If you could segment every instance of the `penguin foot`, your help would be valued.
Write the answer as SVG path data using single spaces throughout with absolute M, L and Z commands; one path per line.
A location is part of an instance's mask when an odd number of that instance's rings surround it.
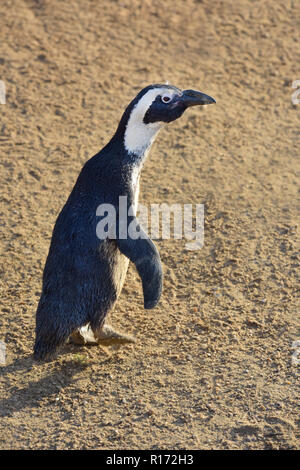
M 69 341 L 75 344 L 80 345 L 97 345 L 99 344 L 105 346 L 128 343 L 134 343 L 136 342 L 135 338 L 125 333 L 122 333 L 115 330 L 109 325 L 105 324 L 99 331 L 95 332 L 94 333 L 92 329 L 89 324 L 74 331 L 70 336 Z
M 80 345 L 97 345 L 98 343 L 97 339 L 96 339 L 92 330 L 89 324 L 88 324 L 76 330 L 71 334 L 69 339 L 72 343 Z
M 109 345 L 118 344 L 131 343 L 135 343 L 136 339 L 133 337 L 124 333 L 119 332 L 115 330 L 109 325 L 105 324 L 95 335 L 97 339 L 98 344 Z

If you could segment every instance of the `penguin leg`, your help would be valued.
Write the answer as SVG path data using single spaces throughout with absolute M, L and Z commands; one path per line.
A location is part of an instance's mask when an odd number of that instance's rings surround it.
M 135 338 L 125 333 L 122 333 L 113 329 L 110 325 L 104 324 L 101 328 L 93 330 L 89 324 L 88 324 L 74 331 L 70 336 L 70 341 L 76 344 L 81 345 L 107 345 L 116 344 L 133 343 L 136 341 Z

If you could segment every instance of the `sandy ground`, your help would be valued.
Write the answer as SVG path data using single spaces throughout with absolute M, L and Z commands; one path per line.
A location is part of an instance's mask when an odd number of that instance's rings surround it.
M 292 364 L 292 342 L 299 338 L 299 258 L 297 232 L 299 221 L 299 105 L 292 105 L 292 81 L 300 79 L 299 2 L 290 0 L 166 1 L 1 0 L 0 9 L 0 79 L 6 82 L 6 105 L 0 105 L 1 200 L 0 339 L 7 344 L 7 365 L 0 368 L 0 448 L 8 449 L 299 449 L 299 371 Z M 36 308 L 40 293 L 42 271 L 48 251 L 53 225 L 85 161 L 99 150 L 110 138 L 126 105 L 144 85 L 167 81 L 179 87 L 200 89 L 216 98 L 217 105 L 191 110 L 161 132 L 149 156 L 142 177 L 140 203 L 205 203 L 205 245 L 199 252 L 185 250 L 186 240 L 157 240 L 164 267 L 165 281 L 162 298 L 157 308 L 146 312 L 143 308 L 141 283 L 132 265 L 112 320 L 113 325 L 136 336 L 138 343 L 117 349 L 65 345 L 55 361 L 37 365 L 32 358 Z

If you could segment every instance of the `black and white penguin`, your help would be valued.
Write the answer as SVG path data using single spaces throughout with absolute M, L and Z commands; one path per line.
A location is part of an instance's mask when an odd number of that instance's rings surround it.
M 125 278 L 129 261 L 133 262 L 142 281 L 145 309 L 154 308 L 160 299 L 162 288 L 162 270 L 159 254 L 154 244 L 138 224 L 136 217 L 140 173 L 149 150 L 159 130 L 167 123 L 175 120 L 181 116 L 188 107 L 215 103 L 214 99 L 203 93 L 192 90 L 182 90 L 170 85 L 155 84 L 142 89 L 125 110 L 115 134 L 107 145 L 84 165 L 74 187 L 55 224 L 50 247 L 43 274 L 42 292 L 36 315 L 36 337 L 34 349 L 34 357 L 40 360 L 51 358 L 59 346 L 66 342 L 69 337 L 76 343 L 120 342 L 133 341 L 133 338 L 115 331 L 106 322 L 108 312 L 112 309 L 121 291 Z M 96 215 L 97 207 L 102 204 L 110 204 L 116 209 L 116 239 L 104 238 L 100 240 L 95 230 L 99 219 Z M 133 207 L 132 215 L 127 217 L 126 224 L 135 223 L 141 234 L 140 238 L 134 239 L 119 235 L 122 222 L 118 220 L 119 196 L 127 196 L 127 207 Z

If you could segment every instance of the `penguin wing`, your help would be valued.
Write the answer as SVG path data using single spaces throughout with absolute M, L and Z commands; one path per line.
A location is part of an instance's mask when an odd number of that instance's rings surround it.
M 131 224 L 133 221 L 139 229 L 139 233 L 140 237 L 136 239 L 128 238 L 124 239 L 116 238 L 117 245 L 120 251 L 132 261 L 135 265 L 142 282 L 144 299 L 144 308 L 149 309 L 154 308 L 157 304 L 160 298 L 162 290 L 162 283 L 163 277 L 161 261 L 158 251 L 155 245 L 142 229 L 139 225 L 137 220 L 134 216 L 131 220 Z

